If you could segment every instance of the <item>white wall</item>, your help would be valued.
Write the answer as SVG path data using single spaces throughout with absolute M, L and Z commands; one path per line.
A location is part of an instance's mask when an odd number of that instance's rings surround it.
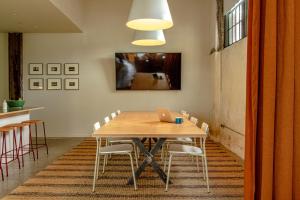
M 9 87 L 8 80 L 9 82 L 8 75 L 8 34 L 6 33 L 0 33 L 0 100 L 1 104 L 0 107 L 2 107 L 2 103 L 4 99 L 8 99 L 9 93 Z
M 100 120 L 111 112 L 118 109 L 125 110 L 152 110 L 160 106 L 168 107 L 173 110 L 185 109 L 191 112 L 202 120 L 209 120 L 212 107 L 212 85 L 211 78 L 212 72 L 209 61 L 210 37 L 209 22 L 206 17 L 211 15 L 211 0 L 170 0 L 170 7 L 175 25 L 172 29 L 166 31 L 167 46 L 159 47 L 135 47 L 130 44 L 134 32 L 125 26 L 131 3 L 131 0 L 91 0 L 84 3 L 84 34 L 24 34 L 24 96 L 28 106 L 45 106 L 46 110 L 33 112 L 33 117 L 43 119 L 47 122 L 48 136 L 56 137 L 89 136 L 94 122 Z M 182 52 L 182 91 L 115 91 L 115 75 L 114 52 L 134 52 L 136 51 L 167 52 Z M 28 91 L 28 78 L 39 77 L 41 76 L 28 76 L 27 66 L 29 62 L 58 63 L 76 62 L 80 63 L 80 91 Z M 51 78 L 46 75 L 42 78 Z M 53 76 L 54 78 L 64 76 Z
M 220 140 L 226 147 L 230 149 L 238 155 L 243 158 L 244 156 L 245 115 L 246 101 L 246 78 L 247 56 L 247 38 L 246 38 L 226 48 L 222 52 L 222 56 L 221 61 L 222 65 L 221 70 L 221 111 L 220 122 L 230 128 L 221 128 L 221 136 Z M 235 130 L 233 131 L 229 129 Z
M 242 158 L 244 157 L 244 143 L 245 125 L 246 81 L 247 43 L 247 38 L 244 39 L 230 46 L 219 52 L 216 52 L 210 56 L 210 61 L 213 72 L 212 84 L 214 89 L 213 98 L 213 109 L 211 117 L 211 138 L 222 143 L 222 144 Z M 224 11 L 225 13 L 239 1 L 237 0 L 224 0 Z M 216 18 L 212 15 L 210 20 L 211 24 L 216 23 Z M 211 48 L 217 44 L 217 41 L 211 39 Z M 212 13 L 216 13 L 216 5 L 212 5 Z M 222 124 L 230 128 L 221 128 L 221 124 Z M 214 27 L 211 27 L 211 33 L 215 32 Z

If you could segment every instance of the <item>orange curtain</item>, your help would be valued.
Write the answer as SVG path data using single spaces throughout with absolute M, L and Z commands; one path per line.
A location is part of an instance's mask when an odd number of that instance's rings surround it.
M 300 79 L 300 4 L 300 0 L 248 0 L 249 4 L 248 33 L 248 52 L 247 75 L 246 130 L 245 157 L 245 200 L 296 200 L 300 199 Z

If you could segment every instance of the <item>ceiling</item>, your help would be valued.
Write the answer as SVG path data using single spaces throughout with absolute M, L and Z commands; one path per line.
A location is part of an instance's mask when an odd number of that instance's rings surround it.
M 82 32 L 80 28 L 76 22 L 68 15 L 64 13 L 62 9 L 50 0 L 0 0 L 0 32 L 12 32 L 35 33 L 75 33 Z

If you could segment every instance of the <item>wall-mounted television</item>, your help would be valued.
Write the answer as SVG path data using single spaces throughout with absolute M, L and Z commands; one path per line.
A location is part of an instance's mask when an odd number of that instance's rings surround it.
M 181 53 L 151 53 L 141 52 L 139 53 L 115 53 L 116 75 L 116 90 L 181 90 Z

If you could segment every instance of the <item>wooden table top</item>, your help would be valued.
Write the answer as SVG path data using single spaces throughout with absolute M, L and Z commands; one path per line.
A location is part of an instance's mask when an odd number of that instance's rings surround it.
M 102 125 L 101 128 L 93 133 L 93 137 L 126 137 L 130 138 L 137 137 L 162 137 L 166 138 L 183 137 L 205 137 L 206 135 L 203 131 L 189 120 L 184 118 L 184 122 L 181 124 L 170 123 L 164 122 L 160 122 L 157 112 L 123 112 L 107 124 Z M 183 116 L 178 113 L 172 112 L 173 117 L 179 116 Z

